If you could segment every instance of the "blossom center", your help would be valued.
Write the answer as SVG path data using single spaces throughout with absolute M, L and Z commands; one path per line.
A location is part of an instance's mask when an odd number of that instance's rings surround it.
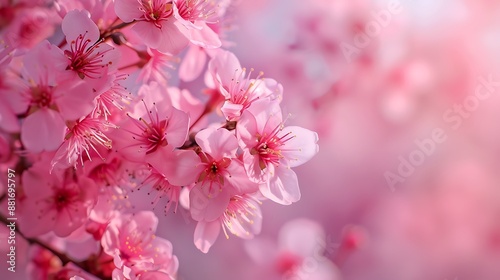
M 290 252 L 283 252 L 279 257 L 276 263 L 276 268 L 280 274 L 285 275 L 288 273 L 294 273 L 298 267 L 302 262 L 302 258 Z
M 171 185 L 165 176 L 154 169 L 152 169 L 150 175 L 142 182 L 138 188 L 139 191 L 143 186 L 147 185 L 151 185 L 151 190 L 146 194 L 150 195 L 154 192 L 154 196 L 151 202 L 151 205 L 155 206 L 160 200 L 166 197 L 166 204 L 164 210 L 166 215 L 172 205 L 175 205 L 174 214 L 177 210 L 181 187 Z
M 120 252 L 120 257 L 127 261 L 135 257 L 140 257 L 143 252 L 152 246 L 150 241 L 155 238 L 155 235 L 151 235 L 147 232 L 142 231 L 138 228 L 131 229 L 126 236 L 122 239 L 122 242 Z
M 158 125 L 147 125 L 146 123 L 146 127 L 143 132 L 144 138 L 146 138 L 149 143 L 150 141 L 150 144 L 148 148 L 146 154 L 151 153 L 155 151 L 160 147 L 165 146 L 168 144 L 166 139 L 166 135 L 165 130 L 166 132 L 167 120 L 163 120 L 158 123 Z
M 214 1 L 201 0 L 180 0 L 182 1 L 177 1 L 177 5 L 180 16 L 184 19 L 193 22 L 197 20 L 206 20 L 214 15 L 215 15 L 215 10 L 216 6 Z
M 127 260 L 134 256 L 135 256 L 139 255 L 142 251 L 141 242 L 141 240 L 133 237 L 132 240 L 129 235 L 128 237 L 127 235 L 125 242 L 125 249 L 127 250 L 122 250 L 121 252 L 122 258 L 126 259 Z
M 202 187 L 208 180 L 209 186 L 209 193 L 212 194 L 213 184 L 219 185 L 219 190 L 222 191 L 222 187 L 224 184 L 224 177 L 227 173 L 226 168 L 230 165 L 231 161 L 229 158 L 223 158 L 218 161 L 214 159 L 209 155 L 204 153 L 200 153 L 201 162 L 205 165 L 205 169 L 201 173 L 198 179 L 198 182 L 202 182 Z
M 137 120 L 128 115 L 133 119 L 134 123 L 140 130 L 138 133 L 132 132 L 134 134 L 133 139 L 136 140 L 140 150 L 145 152 L 147 154 L 153 153 L 160 148 L 168 145 L 166 134 L 167 128 L 169 124 L 169 118 L 160 119 L 155 103 L 153 103 L 155 110 L 149 110 L 144 102 L 144 105 L 147 111 L 147 115 L 149 119 L 149 122 L 142 117 Z
M 56 191 L 53 197 L 54 204 L 57 211 L 59 212 L 64 209 L 65 209 L 76 201 L 77 201 L 78 197 L 78 186 L 75 184 L 76 185 L 60 189 Z
M 86 37 L 88 32 L 83 33 L 85 34 L 80 34 L 75 40 L 70 41 L 70 49 L 63 52 L 70 61 L 70 63 L 65 70 L 70 70 L 75 71 L 82 80 L 86 76 L 90 78 L 98 78 L 103 68 L 108 65 L 103 60 L 106 53 L 113 49 L 108 49 L 101 51 L 99 43 L 92 44 L 92 41 Z M 107 63 L 111 65 L 111 62 Z
M 162 27 L 161 22 L 167 20 L 173 13 L 173 5 L 172 1 L 156 0 L 141 0 L 141 6 L 139 9 L 143 14 L 143 20 L 153 22 L 156 27 L 160 28 Z
M 117 171 L 122 163 L 116 158 L 115 158 L 108 163 L 103 163 L 98 165 L 89 173 L 89 177 L 99 183 L 104 184 L 108 186 L 117 184 L 116 183 L 117 179 L 115 178 Z
M 248 73 L 246 68 L 236 69 L 231 81 L 228 86 L 225 86 L 225 88 L 230 94 L 229 101 L 234 104 L 238 104 L 242 105 L 242 111 L 248 108 L 255 101 L 259 99 L 259 94 L 255 91 L 259 88 L 262 81 L 263 72 L 260 72 L 256 78 L 251 80 L 251 76 L 254 70 L 252 67 Z
M 50 87 L 46 86 L 38 86 L 36 87 L 32 87 L 31 90 L 32 99 L 31 101 L 32 105 L 34 105 L 39 108 L 44 108 L 49 107 L 52 105 L 53 101 L 52 91 Z
M 257 208 L 255 204 L 259 202 L 252 198 L 245 196 L 236 195 L 231 197 L 228 205 L 223 215 L 222 220 L 224 226 L 223 229 L 227 239 L 229 237 L 227 233 L 226 228 L 231 232 L 237 236 L 241 234 L 249 235 L 250 233 L 248 230 L 250 226 L 254 223 L 254 218 L 257 213 Z
M 280 160 L 285 157 L 282 154 L 282 146 L 289 140 L 296 137 L 289 132 L 281 136 L 276 135 L 283 129 L 283 125 L 281 124 L 274 129 L 271 133 L 262 135 L 258 134 L 257 136 L 258 144 L 253 148 L 249 151 L 253 155 L 259 155 L 259 165 L 262 171 L 270 164 L 278 166 L 280 162 Z

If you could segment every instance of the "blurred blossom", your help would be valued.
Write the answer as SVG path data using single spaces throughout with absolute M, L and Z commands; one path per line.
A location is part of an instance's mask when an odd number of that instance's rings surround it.
M 341 279 L 340 274 L 336 266 L 324 255 L 327 251 L 332 252 L 337 245 L 326 240 L 326 235 L 321 225 L 314 221 L 306 219 L 295 219 L 283 225 L 278 234 L 278 241 L 273 241 L 269 239 L 259 238 L 245 242 L 245 248 L 247 252 L 253 260 L 261 269 L 254 277 L 262 279 L 270 279 L 303 280 L 307 279 L 316 280 L 331 279 L 329 280 Z

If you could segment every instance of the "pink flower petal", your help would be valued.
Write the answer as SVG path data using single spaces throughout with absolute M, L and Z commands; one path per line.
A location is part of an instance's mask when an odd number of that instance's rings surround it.
M 203 151 L 211 156 L 216 160 L 219 160 L 225 157 L 230 158 L 236 157 L 236 152 L 239 146 L 235 135 L 231 132 L 225 129 L 219 129 L 212 127 L 200 131 L 195 135 L 196 142 L 201 148 Z
M 190 192 L 190 212 L 193 219 L 197 221 L 204 221 L 211 222 L 219 218 L 223 214 L 226 209 L 228 205 L 230 200 L 230 196 L 228 191 L 224 190 L 213 197 L 208 197 L 208 191 L 202 190 L 201 188 L 209 189 L 208 185 L 202 186 L 200 182 Z
M 104 56 L 100 59 L 102 60 L 102 65 L 105 65 L 107 68 L 107 73 L 104 74 L 110 73 L 117 69 L 118 67 L 121 56 L 120 52 L 115 48 L 107 43 L 102 43 L 97 46 L 96 45 L 95 51 L 99 51 Z
M 0 128 L 5 131 L 10 133 L 17 132 L 21 129 L 20 128 L 19 122 L 15 114 L 12 109 L 11 107 L 10 109 L 9 103 L 5 102 L 0 98 Z M 12 93 L 12 95 L 17 95 L 17 93 Z
M 185 143 L 187 136 L 189 128 L 189 118 L 188 114 L 184 112 L 172 107 L 170 111 L 170 115 L 168 118 L 168 125 L 165 132 L 167 141 L 170 146 L 174 147 L 180 147 Z
M 195 22 L 193 22 L 189 20 L 184 19 L 179 13 L 179 5 L 182 5 L 181 2 L 185 1 L 183 0 L 179 1 L 173 1 L 174 5 L 173 6 L 173 15 L 178 22 L 184 27 L 187 29 L 199 29 L 202 27 Z
M 310 160 L 313 156 L 317 154 L 319 150 L 318 139 L 318 135 L 317 133 L 301 127 L 294 126 L 290 126 L 284 128 L 280 134 L 284 135 L 288 133 L 296 137 L 294 137 L 284 143 L 282 150 L 282 154 L 286 160 L 287 164 L 291 167 L 295 167 L 300 165 Z
M 6 75 L 6 79 L 1 82 L 4 83 L 4 88 L 0 88 L 0 97 L 2 103 L 6 103 L 3 105 L 8 107 L 16 114 L 22 114 L 26 112 L 30 104 L 30 99 L 25 97 L 24 92 L 29 92 L 29 86 L 25 82 L 20 79 L 13 78 L 15 76 Z
M 183 50 L 189 43 L 188 39 L 179 29 L 184 27 L 177 23 L 172 20 L 162 23 L 161 34 L 162 32 L 161 42 L 157 49 L 159 51 L 164 53 L 177 54 Z
M 69 235 L 84 223 L 87 219 L 87 215 L 85 207 L 83 207 L 83 203 L 76 203 L 71 206 L 65 209 L 58 213 L 57 217 L 56 222 L 53 229 L 55 235 L 62 237 L 66 237 Z
M 278 102 L 282 99 L 283 91 L 283 86 L 275 80 L 274 79 L 266 78 L 262 78 L 264 79 L 256 80 L 251 81 L 256 84 L 254 91 L 255 96 L 264 97 L 268 97 L 272 100 L 277 100 Z
M 59 113 L 53 110 L 45 108 L 42 108 L 27 117 L 22 124 L 21 133 L 21 139 L 26 149 L 33 152 L 50 151 L 56 150 L 63 141 L 66 130 L 66 126 Z
M 301 195 L 298 183 L 297 177 L 294 171 L 285 167 L 281 166 L 275 169 L 275 173 L 266 184 L 263 184 L 260 186 L 260 190 L 263 195 L 271 200 L 283 205 L 289 205 L 300 200 Z
M 175 87 L 168 87 L 168 96 L 170 97 L 172 105 L 173 106 L 178 109 L 188 113 L 191 120 L 195 120 L 200 117 L 203 112 L 205 108 L 205 104 L 199 99 L 192 95 L 188 90 L 184 89 L 180 90 Z
M 194 80 L 199 77 L 205 65 L 207 59 L 207 55 L 202 47 L 191 45 L 185 55 L 183 59 L 179 68 L 179 78 L 184 81 L 189 82 Z
M 154 24 L 148 22 L 142 21 L 138 21 L 132 28 L 132 30 L 139 35 L 145 45 L 149 46 L 150 48 L 157 49 L 159 48 L 162 42 L 162 35 L 163 37 L 162 29 L 157 28 Z M 173 26 L 173 28 L 177 28 L 168 22 L 163 26 Z
M 250 107 L 247 110 L 254 116 L 257 126 L 258 131 L 263 132 L 270 132 L 277 127 L 282 125 L 282 115 L 281 108 L 279 104 L 278 100 L 261 99 L 252 103 Z
M 66 120 L 76 120 L 90 113 L 93 109 L 95 105 L 94 100 L 95 96 L 92 90 L 86 82 L 82 81 L 78 81 L 77 83 L 71 82 L 66 84 L 62 84 L 58 86 L 54 92 L 54 96 L 60 96 L 55 100 L 62 117 Z
M 68 61 L 62 50 L 47 41 L 43 41 L 26 54 L 23 60 L 23 70 L 28 78 L 32 79 L 36 84 L 53 85 L 56 81 L 58 73 L 64 72 Z
M 58 184 L 57 180 L 58 174 L 49 174 L 48 169 L 44 164 L 46 163 L 38 162 L 29 169 L 22 173 L 22 178 L 24 187 L 23 190 L 26 196 L 34 199 L 38 199 L 46 197 L 51 194 L 51 190 L 50 186 L 54 184 Z M 48 188 L 50 191 L 46 192 Z
M 247 111 L 245 111 L 241 116 L 241 117 L 237 124 L 236 129 L 236 134 L 241 143 L 240 144 L 245 147 L 248 146 L 249 149 L 255 145 L 256 135 L 262 131 L 258 129 L 258 125 L 254 115 Z
M 143 14 L 144 13 L 138 9 L 142 6 L 141 5 L 137 0 L 119 0 L 115 1 L 114 6 L 115 12 L 118 17 L 125 22 L 131 22 L 131 21 L 140 19 Z
M 119 246 L 119 228 L 113 223 L 111 223 L 111 226 L 108 226 L 101 239 L 101 244 L 105 253 L 109 255 L 112 255 Z
M 213 77 L 217 80 L 223 85 L 229 85 L 234 77 L 236 70 L 241 72 L 242 68 L 239 61 L 235 55 L 231 52 L 227 51 L 220 51 L 210 60 L 208 68 Z M 231 97 L 225 95 L 226 99 L 227 98 Z
M 225 179 L 227 183 L 231 185 L 235 189 L 238 194 L 243 194 L 252 193 L 256 192 L 259 188 L 257 183 L 250 181 L 249 177 L 246 172 L 243 163 L 236 159 L 233 159 L 229 165 L 226 170 L 232 176 L 227 176 Z
M 198 222 L 197 226 L 196 226 L 194 234 L 194 243 L 197 248 L 204 253 L 207 253 L 212 245 L 214 244 L 220 232 L 221 226 L 218 220 L 211 222 Z
M 149 211 L 141 211 L 139 212 L 134 214 L 133 217 L 134 221 L 137 223 L 137 227 L 144 229 L 147 228 L 151 230 L 149 231 L 155 232 L 159 221 L 158 218 L 153 212 Z M 126 220 L 123 222 L 128 223 Z
M 56 218 L 56 211 L 50 211 L 40 216 L 39 211 L 40 207 L 46 206 L 47 208 L 52 206 L 42 200 L 35 200 L 30 198 L 26 198 L 22 204 L 22 211 L 19 219 L 21 231 L 28 237 L 34 237 L 48 232 L 53 229 L 55 224 Z
M 146 155 L 146 162 L 150 164 L 159 172 L 165 176 L 172 185 L 183 186 L 194 183 L 202 169 L 199 156 L 193 150 L 178 150 L 172 151 L 171 148 L 164 148 L 162 149 L 158 149 L 156 152 Z
M 243 239 L 252 239 L 255 235 L 260 233 L 262 224 L 262 215 L 261 210 L 259 204 L 248 196 L 244 196 L 239 198 L 243 200 L 246 205 L 252 209 L 250 213 L 245 214 L 244 209 L 237 209 L 243 212 L 237 212 L 234 217 L 231 217 L 229 221 L 232 227 L 228 228 L 230 232 Z M 227 209 L 231 209 L 230 205 Z
M 239 104 L 235 104 L 229 101 L 225 101 L 222 107 L 221 106 L 221 111 L 228 120 L 232 120 L 236 118 L 240 117 L 242 109 L 243 109 L 243 105 Z
M 196 29 L 192 28 L 188 29 L 187 33 L 190 40 L 193 44 L 204 48 L 211 49 L 219 48 L 222 44 L 218 34 L 213 31 L 210 27 L 208 27 L 206 23 L 201 21 L 196 23 L 200 29 Z
M 79 36 L 82 35 L 91 42 L 95 42 L 99 39 L 100 33 L 98 28 L 96 24 L 90 19 L 90 15 L 88 11 L 84 10 L 81 11 L 77 10 L 72 10 L 66 14 L 62 22 L 62 32 L 66 35 L 66 39 L 69 44 Z
M 177 271 L 175 260 L 173 263 L 173 247 L 171 242 L 165 239 L 156 237 L 151 243 L 150 253 L 154 256 L 154 261 L 155 265 L 161 265 L 165 267 L 172 265 L 171 272 Z

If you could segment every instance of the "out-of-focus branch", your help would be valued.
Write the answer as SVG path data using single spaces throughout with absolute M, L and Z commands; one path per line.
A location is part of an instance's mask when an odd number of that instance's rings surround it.
M 63 266 L 69 263 L 72 263 L 88 273 L 93 275 L 97 277 L 101 277 L 101 275 L 97 275 L 91 272 L 91 270 L 86 266 L 85 262 L 78 262 L 74 260 L 65 254 L 58 251 L 45 242 L 37 238 L 33 238 L 27 237 L 16 227 L 14 230 L 17 234 L 23 238 L 31 245 L 37 245 L 49 251 L 54 255 L 60 259 L 63 265 Z M 12 221 L 7 220 L 7 218 L 0 214 L 0 220 L 4 225 L 9 225 Z

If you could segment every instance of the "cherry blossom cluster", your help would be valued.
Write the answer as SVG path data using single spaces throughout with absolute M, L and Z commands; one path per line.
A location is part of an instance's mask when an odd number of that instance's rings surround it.
M 159 220 L 152 211 L 135 211 L 130 197 L 133 192 L 149 192 L 152 205 L 165 204 L 165 213 L 176 213 L 180 206 L 197 224 L 194 233 L 194 245 L 203 252 L 208 252 L 222 230 L 227 238 L 232 235 L 247 239 L 259 233 L 261 228 L 261 205 L 266 199 L 286 206 L 298 201 L 301 196 L 297 177 L 292 168 L 307 162 L 318 152 L 318 134 L 305 128 L 289 125 L 280 105 L 284 88 L 279 82 L 241 66 L 236 55 L 226 49 L 232 45 L 225 38 L 231 26 L 228 21 L 233 2 L 227 0 L 21 0 L 1 2 L 0 7 L 0 137 L 0 168 L 14 168 L 21 180 L 16 193 L 18 206 L 20 234 L 31 244 L 28 269 L 33 279 L 175 279 L 179 263 L 171 243 L 155 234 Z M 68 239 L 95 244 L 99 249 L 82 261 L 75 261 L 64 247 Z M 5 185 L 0 191 L 5 199 Z

